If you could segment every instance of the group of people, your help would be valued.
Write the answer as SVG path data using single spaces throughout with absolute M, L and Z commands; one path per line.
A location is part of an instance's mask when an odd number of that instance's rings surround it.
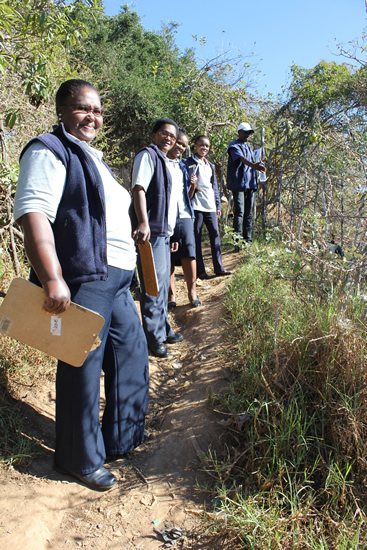
M 156 269 L 159 291 L 158 296 L 154 297 L 145 292 L 144 280 L 140 258 L 138 253 L 138 270 L 142 288 L 140 303 L 143 326 L 150 352 L 157 357 L 164 358 L 170 355 L 165 344 L 176 344 L 183 340 L 182 335 L 174 333 L 169 323 L 168 308 L 176 305 L 175 296 L 174 270 L 177 263 L 182 265 L 188 289 L 188 297 L 192 307 L 199 307 L 201 303 L 197 296 L 196 280 L 210 278 L 205 270 L 201 242 L 202 227 L 205 222 L 209 232 L 215 276 L 225 276 L 232 273 L 223 268 L 218 224 L 221 208 L 214 166 L 205 159 L 211 144 L 205 135 L 198 136 L 194 142 L 194 154 L 182 161 L 180 157 L 188 145 L 188 136 L 172 119 L 162 118 L 155 123 L 152 133 L 152 143 L 140 151 L 135 157 L 132 172 L 132 186 L 133 200 L 131 210 L 132 227 L 134 240 L 139 245 L 149 240 L 151 245 Z
M 171 119 L 160 119 L 153 128 L 152 143 L 136 155 L 132 172 L 132 203 L 130 195 L 116 180 L 97 149 L 89 145 L 103 125 L 103 114 L 99 93 L 87 80 L 71 79 L 62 84 L 56 94 L 56 109 L 58 124 L 53 131 L 34 138 L 24 148 L 20 157 L 20 169 L 14 208 L 14 219 L 23 227 L 25 248 L 31 265 L 30 280 L 43 288 L 45 297 L 43 308 L 48 314 L 59 315 L 67 309 L 71 301 L 95 311 L 104 317 L 99 346 L 90 352 L 82 366 L 77 368 L 59 360 L 56 375 L 56 439 L 54 467 L 60 474 L 72 476 L 93 490 L 106 491 L 117 485 L 116 477 L 104 465 L 138 446 L 143 440 L 149 388 L 148 351 L 159 357 L 168 357 L 166 345 L 180 343 L 183 337 L 172 330 L 168 316 L 168 301 L 175 302 L 174 267 L 180 261 L 186 280 L 189 300 L 193 308 L 201 305 L 196 292 L 196 277 L 207 278 L 201 250 L 201 230 L 204 222 L 209 232 L 215 275 L 229 275 L 222 265 L 218 221 L 221 210 L 214 168 L 206 159 L 210 146 L 209 137 L 201 135 L 195 139 L 193 155 L 184 161 L 179 160 L 188 143 L 188 136 Z M 141 323 L 130 289 L 136 263 L 136 246 L 150 240 L 155 262 L 159 291 L 156 297 L 146 294 L 139 253 L 137 263 L 141 286 Z M 231 159 L 233 147 L 233 170 L 237 174 L 236 162 L 260 170 L 237 143 L 229 148 Z M 104 371 L 105 403 L 102 419 L 100 423 L 100 379 Z

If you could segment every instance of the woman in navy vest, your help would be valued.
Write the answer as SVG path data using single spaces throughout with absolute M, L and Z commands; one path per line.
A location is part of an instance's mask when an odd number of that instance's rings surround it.
M 196 248 L 196 257 L 198 278 L 203 279 L 209 279 L 210 277 L 206 272 L 202 252 L 202 228 L 204 222 L 206 226 L 209 234 L 213 264 L 215 276 L 223 276 L 230 275 L 231 271 L 224 269 L 222 262 L 221 245 L 218 224 L 218 219 L 221 215 L 221 205 L 215 173 L 215 167 L 206 158 L 210 148 L 210 142 L 208 137 L 204 135 L 198 135 L 194 141 L 194 146 L 195 154 L 184 161 L 190 176 L 197 175 L 197 181 L 191 184 L 189 195 L 192 200 L 192 204 L 195 215 L 194 227 Z
M 136 259 L 128 210 L 130 199 L 128 192 L 116 181 L 102 158 L 102 153 L 89 145 L 102 126 L 103 115 L 98 92 L 88 81 L 73 79 L 62 83 L 56 95 L 56 108 L 59 124 L 52 133 L 44 134 L 30 141 L 21 153 L 19 178 L 15 201 L 14 218 L 23 227 L 26 251 L 32 267 L 30 279 L 44 289 L 45 299 L 43 309 L 52 316 L 62 314 L 72 301 L 95 311 L 104 317 L 104 325 L 99 335 L 101 342 L 100 346 L 89 353 L 83 365 L 78 369 L 59 360 L 56 377 L 56 429 L 55 468 L 58 472 L 72 476 L 92 489 L 104 491 L 116 486 L 117 478 L 103 465 L 109 459 L 113 459 L 137 447 L 144 439 L 144 423 L 148 397 L 148 361 L 146 341 L 135 305 L 129 290 Z M 101 424 L 99 419 L 100 409 L 100 380 L 104 370 L 105 404 Z
M 178 127 L 176 123 L 170 119 L 164 118 L 158 120 L 153 127 L 152 136 L 153 143 L 139 152 L 135 157 L 132 173 L 133 204 L 131 210 L 131 214 L 133 229 L 133 238 L 137 244 L 141 244 L 148 240 L 151 244 L 157 276 L 159 291 L 158 296 L 154 297 L 145 292 L 144 282 L 139 255 L 138 260 L 139 277 L 142 287 L 140 303 L 143 326 L 151 354 L 161 359 L 170 356 L 165 344 L 175 344 L 181 342 L 184 338 L 179 334 L 175 334 L 170 325 L 167 306 L 170 277 L 170 252 L 177 249 L 178 243 L 170 244 L 170 237 L 173 233 L 177 215 L 177 206 L 171 202 L 172 179 L 166 163 L 167 159 L 166 154 L 176 142 Z

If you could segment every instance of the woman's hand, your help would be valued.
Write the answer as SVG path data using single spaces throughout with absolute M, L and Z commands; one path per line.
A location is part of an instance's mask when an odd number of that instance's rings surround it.
M 170 251 L 173 252 L 177 252 L 177 251 L 179 247 L 179 243 L 177 242 L 171 242 L 170 245 Z
M 52 280 L 43 283 L 43 288 L 45 295 L 45 300 L 43 306 L 44 310 L 49 313 L 59 314 L 65 311 L 69 307 L 70 303 L 70 293 L 69 288 L 66 284 L 63 278 L 60 279 Z
M 221 217 L 222 213 L 222 211 L 218 209 L 217 211 L 217 215 L 218 219 Z
M 148 223 L 146 222 L 142 222 L 144 223 L 140 223 L 136 229 L 132 234 L 132 238 L 133 238 L 136 244 L 142 244 L 146 241 L 150 239 L 150 228 Z
M 190 182 L 195 188 L 197 185 L 198 178 L 197 175 L 192 175 L 190 179 Z
M 190 179 L 190 183 L 191 183 L 189 190 L 189 198 L 191 199 L 193 196 L 197 188 L 197 184 L 198 178 L 196 175 L 192 175 Z

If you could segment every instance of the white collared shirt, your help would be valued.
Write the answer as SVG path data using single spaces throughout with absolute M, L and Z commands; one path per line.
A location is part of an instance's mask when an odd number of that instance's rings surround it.
M 36 141 L 27 148 L 20 161 L 20 170 L 16 193 L 14 208 L 14 219 L 17 220 L 25 214 L 33 212 L 44 214 L 49 220 L 51 224 L 55 221 L 58 207 L 61 200 L 66 182 L 66 169 L 63 163 L 40 141 Z M 102 180 L 105 196 L 107 240 L 107 257 L 108 265 L 128 270 L 134 269 L 136 262 L 136 255 L 134 243 L 131 236 L 131 224 L 128 211 L 131 200 L 128 192 L 116 181 L 102 161 L 103 153 L 84 142 L 65 132 L 69 140 L 75 142 L 85 150 L 93 160 L 98 170 Z

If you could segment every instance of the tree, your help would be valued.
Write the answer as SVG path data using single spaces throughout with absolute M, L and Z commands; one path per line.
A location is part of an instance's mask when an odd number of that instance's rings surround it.
M 21 76 L 21 83 L 25 88 L 25 93 L 30 97 L 32 104 L 39 105 L 40 102 L 47 100 L 54 88 L 52 78 L 56 71 L 62 69 L 67 69 L 67 50 L 75 46 L 80 38 L 86 30 L 85 25 L 78 18 L 87 9 L 90 14 L 100 9 L 98 0 L 76 0 L 69 2 L 62 0 L 14 0 L 10 3 L 6 0 L 0 0 L 0 70 L 3 78 L 9 71 Z M 7 121 L 12 126 L 15 121 L 14 117 L 10 117 Z
M 245 93 L 245 85 L 241 84 L 235 91 L 233 86 L 242 78 L 242 71 L 237 74 L 235 65 L 242 64 L 242 70 L 248 70 L 248 63 L 243 63 L 242 57 L 232 59 L 227 55 L 219 56 L 198 66 L 193 50 L 180 51 L 175 44 L 176 23 L 171 23 L 158 33 L 145 30 L 137 13 L 124 4 L 121 13 L 112 17 L 100 15 L 95 23 L 89 24 L 89 36 L 75 52 L 74 67 L 86 67 L 93 72 L 105 99 L 106 109 L 105 121 L 109 143 L 114 143 L 114 163 L 118 162 L 118 158 L 126 159 L 149 141 L 152 124 L 157 117 L 166 116 L 173 118 L 192 136 L 199 132 L 208 132 L 213 139 L 220 162 L 222 154 L 222 139 L 226 139 L 224 130 L 232 137 L 233 127 L 241 117 L 244 110 L 242 104 Z

